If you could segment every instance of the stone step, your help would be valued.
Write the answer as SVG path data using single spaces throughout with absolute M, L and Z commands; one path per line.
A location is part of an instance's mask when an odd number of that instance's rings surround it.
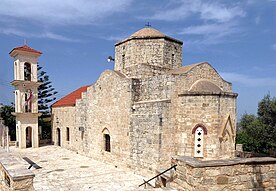
M 147 189 L 142 188 L 138 188 L 134 190 L 128 190 L 131 191 L 176 191 L 178 190 L 173 188 L 167 187 L 163 187 L 165 188 L 145 188 Z

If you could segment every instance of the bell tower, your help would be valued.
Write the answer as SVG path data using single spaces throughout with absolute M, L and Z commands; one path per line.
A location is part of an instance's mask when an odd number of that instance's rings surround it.
M 26 45 L 19 47 L 15 48 L 10 52 L 10 56 L 14 58 L 14 79 L 11 83 L 15 88 L 15 111 L 13 114 L 16 118 L 16 145 L 20 148 L 34 147 L 39 147 L 38 119 L 41 114 L 42 113 L 38 113 L 38 88 L 41 83 L 37 80 L 37 59 L 42 53 L 29 47 Z

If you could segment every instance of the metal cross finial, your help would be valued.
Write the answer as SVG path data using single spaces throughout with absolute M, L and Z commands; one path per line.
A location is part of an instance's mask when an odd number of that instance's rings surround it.
M 151 27 L 150 23 L 148 21 L 146 25 L 145 23 L 145 26 L 150 27 Z
M 25 37 L 24 40 L 24 45 L 27 45 L 27 41 Z

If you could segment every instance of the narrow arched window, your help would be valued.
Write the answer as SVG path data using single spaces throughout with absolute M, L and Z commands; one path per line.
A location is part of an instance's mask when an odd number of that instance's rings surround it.
M 125 66 L 125 55 L 122 55 L 122 67 L 124 70 Z
M 66 129 L 66 140 L 69 141 L 70 141 L 70 131 L 68 126 Z
M 173 67 L 175 63 L 175 54 L 172 54 L 171 57 L 171 61 Z
M 198 157 L 200 158 L 204 157 L 204 135 L 207 135 L 207 130 L 205 126 L 201 124 L 196 125 L 193 129 L 192 132 L 194 135 L 194 157 Z
M 24 63 L 24 80 L 29 81 L 31 81 L 31 64 L 29 63 Z
M 104 134 L 105 147 L 105 151 L 110 152 L 111 152 L 110 139 L 110 135 L 108 134 Z

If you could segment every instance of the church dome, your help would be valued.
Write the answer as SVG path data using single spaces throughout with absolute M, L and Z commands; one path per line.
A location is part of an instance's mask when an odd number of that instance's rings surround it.
M 200 81 L 195 82 L 191 87 L 189 91 L 194 92 L 206 92 L 217 93 L 221 93 L 222 91 L 218 86 L 213 83 L 209 81 L 204 80 L 200 80 Z
M 153 28 L 145 28 L 141 29 L 138 31 L 132 34 L 131 37 L 135 37 L 133 38 L 137 37 L 141 38 L 146 37 L 165 37 L 166 35 L 159 31 Z

